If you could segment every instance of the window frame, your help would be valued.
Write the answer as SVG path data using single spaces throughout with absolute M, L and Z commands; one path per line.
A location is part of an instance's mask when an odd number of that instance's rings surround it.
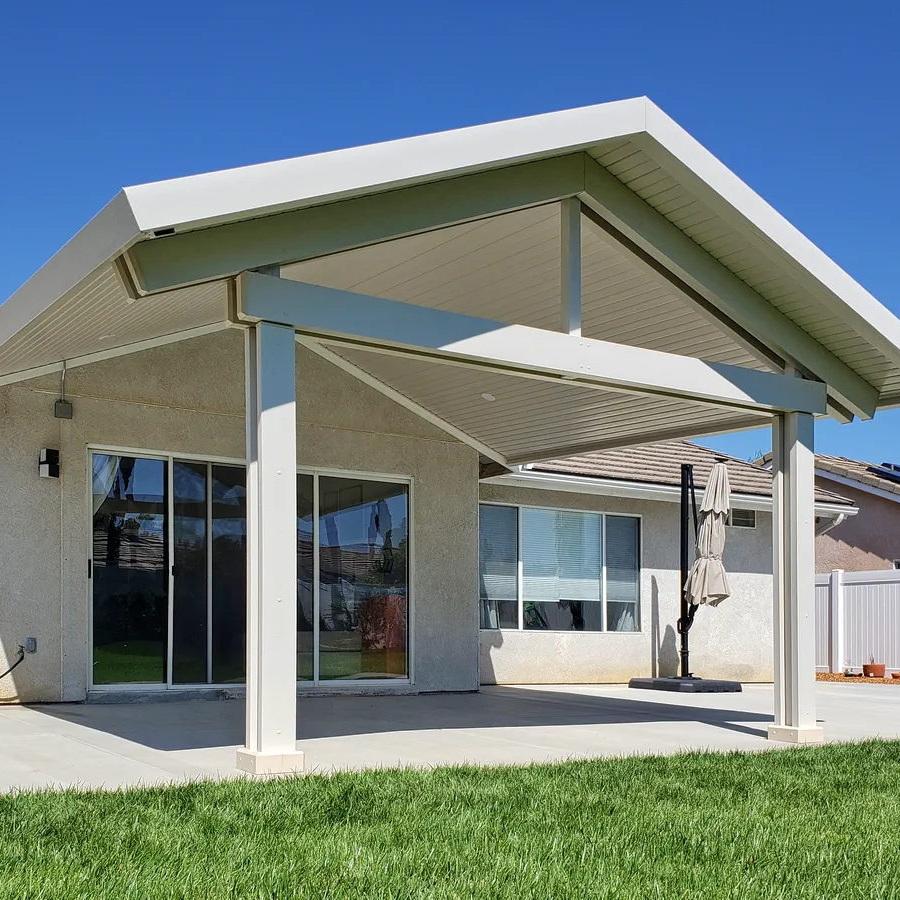
M 479 633 L 509 632 L 527 634 L 634 635 L 644 634 L 643 597 L 643 574 L 644 570 L 643 549 L 643 514 L 610 510 L 601 510 L 545 504 L 523 503 L 485 499 L 478 499 L 479 511 L 482 506 L 510 507 L 517 509 L 517 592 L 518 628 L 481 628 L 480 589 L 477 598 L 479 606 L 478 616 Z M 601 566 L 601 597 L 603 630 L 589 631 L 575 631 L 567 629 L 524 629 L 524 563 L 522 550 L 523 546 L 523 509 L 531 509 L 599 515 L 601 519 L 602 551 Z M 612 631 L 608 629 L 607 555 L 606 550 L 607 528 L 606 519 L 611 516 L 636 519 L 638 524 L 637 581 L 637 606 L 639 626 L 635 631 Z
M 407 490 L 408 541 L 407 598 L 407 674 L 406 678 L 296 681 L 299 691 L 323 688 L 336 692 L 358 688 L 372 688 L 385 689 L 409 687 L 415 684 L 415 601 L 416 595 L 415 476 L 329 467 L 298 465 L 295 474 L 313 476 L 315 505 L 314 569 L 315 573 L 314 596 L 318 605 L 318 475 L 403 484 Z M 246 458 L 208 453 L 153 449 L 89 441 L 84 448 L 84 524 L 80 541 L 85 549 L 85 558 L 93 571 L 92 496 L 92 459 L 94 453 L 159 460 L 164 463 L 167 482 L 171 486 L 175 461 L 206 463 L 208 475 L 211 467 L 218 465 L 246 468 Z M 173 595 L 171 559 L 174 538 L 170 524 L 166 538 L 169 555 L 167 614 L 167 660 L 165 681 L 158 683 L 133 683 L 95 684 L 93 680 L 93 642 L 94 624 L 93 601 L 93 577 L 83 568 L 84 595 L 86 608 L 85 624 L 86 628 L 85 683 L 89 691 L 103 692 L 195 690 L 239 687 L 243 685 L 231 682 L 173 683 L 171 679 Z M 167 514 L 171 523 L 173 512 L 173 493 L 170 488 L 167 506 Z M 313 622 L 318 640 L 318 616 Z
M 318 648 L 320 639 L 319 606 L 319 584 L 320 580 L 319 561 L 320 548 L 319 543 L 319 477 L 345 478 L 405 485 L 407 492 L 407 527 L 408 531 L 407 572 L 407 674 L 405 678 L 336 680 L 320 679 L 320 655 L 318 649 L 314 654 L 314 676 L 312 680 L 297 681 L 299 689 L 324 687 L 337 690 L 358 687 L 382 688 L 394 686 L 400 687 L 415 685 L 415 602 L 414 574 L 415 570 L 414 505 L 414 478 L 409 476 L 325 467 L 297 466 L 297 474 L 313 477 L 313 603 L 313 623 L 314 647 Z

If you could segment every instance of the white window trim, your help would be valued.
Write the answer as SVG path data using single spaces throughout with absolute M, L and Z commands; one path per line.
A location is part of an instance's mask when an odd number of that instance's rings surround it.
M 358 688 L 375 688 L 384 689 L 409 687 L 415 684 L 415 617 L 414 480 L 412 476 L 326 467 L 297 466 L 297 474 L 314 476 L 314 613 L 318 611 L 318 475 L 403 484 L 407 486 L 408 546 L 407 599 L 407 677 L 394 679 L 318 680 L 318 654 L 314 654 L 316 679 L 311 681 L 297 681 L 298 692 L 323 688 L 348 691 Z M 169 555 L 167 624 L 167 644 L 166 683 L 125 683 L 95 684 L 93 680 L 93 577 L 88 577 L 85 570 L 85 599 L 87 608 L 86 657 L 86 682 L 88 692 L 144 692 L 223 690 L 243 691 L 246 684 L 233 682 L 172 683 L 173 601 L 171 566 L 173 533 L 171 527 L 174 497 L 170 488 L 167 502 Z M 92 487 L 92 457 L 94 453 L 128 456 L 159 460 L 166 465 L 166 476 L 171 489 L 174 460 L 202 462 L 208 465 L 228 465 L 246 468 L 246 458 L 93 443 L 85 446 L 85 531 L 86 557 L 93 573 Z M 314 616 L 314 635 L 318 640 L 318 615 Z
M 479 633 L 505 632 L 530 635 L 553 634 L 604 635 L 644 635 L 643 584 L 644 565 L 643 514 L 610 510 L 602 510 L 479 499 L 478 506 L 492 506 L 514 508 L 518 510 L 517 521 L 517 587 L 518 627 L 489 629 L 480 627 L 481 610 L 478 615 Z M 524 608 L 522 536 L 523 509 L 528 509 L 595 514 L 601 516 L 602 561 L 601 574 L 602 631 L 578 631 L 559 629 L 524 629 Z M 636 601 L 640 628 L 634 631 L 608 631 L 607 615 L 606 520 L 608 516 L 631 518 L 638 520 L 638 596 Z M 480 608 L 481 600 L 480 591 L 477 598 Z

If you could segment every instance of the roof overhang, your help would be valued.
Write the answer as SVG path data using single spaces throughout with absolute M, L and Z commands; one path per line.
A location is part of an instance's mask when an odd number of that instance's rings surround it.
M 244 271 L 277 266 L 283 278 L 338 290 L 362 283 L 361 295 L 459 314 L 475 313 L 503 323 L 559 331 L 561 221 L 583 222 L 581 238 L 568 247 L 570 262 L 584 253 L 584 338 L 776 373 L 785 365 L 827 388 L 829 413 L 845 420 L 900 401 L 900 322 L 651 102 L 640 98 L 126 188 L 0 308 L 0 383 L 237 325 L 235 278 Z M 767 422 L 772 407 L 698 411 L 691 398 L 602 398 L 562 385 L 529 389 L 528 400 L 506 373 L 458 371 L 436 375 L 423 360 L 396 362 L 368 351 L 312 341 L 313 350 L 488 449 L 500 407 L 487 414 L 469 409 L 468 397 L 495 395 L 508 402 L 504 421 L 543 422 L 540 441 L 521 434 L 500 457 L 508 461 L 538 458 L 578 449 L 751 427 Z M 606 430 L 567 426 L 607 417 Z M 443 280 L 423 276 L 422 258 Z M 557 447 L 551 439 L 564 425 L 569 433 Z M 465 292 L 450 290 L 471 274 Z
M 681 492 L 679 486 L 623 479 L 603 479 L 557 473 L 539 472 L 520 468 L 513 472 L 481 479 L 483 484 L 494 484 L 538 490 L 545 490 L 674 503 L 680 502 Z M 768 512 L 772 511 L 772 497 L 732 492 L 730 500 L 732 507 Z M 815 501 L 815 512 L 816 516 L 833 519 L 842 516 L 852 516 L 858 513 L 858 508 L 850 503 L 834 503 Z

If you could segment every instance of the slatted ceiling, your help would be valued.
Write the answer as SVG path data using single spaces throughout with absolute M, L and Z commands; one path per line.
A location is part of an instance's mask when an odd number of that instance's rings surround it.
M 826 313 L 820 299 L 786 275 L 774 275 L 764 251 L 737 231 L 724 225 L 720 217 L 694 198 L 637 146 L 619 145 L 606 151 L 593 154 L 598 161 L 726 267 L 876 387 L 883 391 L 900 380 L 895 363 L 873 349 L 866 340 L 850 335 Z
M 449 228 L 427 235 L 421 235 L 284 267 L 281 273 L 286 277 L 437 308 L 540 327 L 558 326 L 559 263 L 559 204 L 547 205 Z
M 225 320 L 227 298 L 225 282 L 215 282 L 158 295 L 131 302 L 125 293 L 114 266 L 106 265 L 97 270 L 89 279 L 70 292 L 48 311 L 23 329 L 0 349 L 0 374 L 18 372 L 67 359 Z
M 761 368 L 766 367 L 727 334 L 720 326 L 710 320 L 689 300 L 681 295 L 667 279 L 644 266 L 586 216 L 582 222 L 582 332 L 585 336 L 723 362 Z
M 741 413 L 666 399 L 594 390 L 571 384 L 554 384 L 521 377 L 375 353 L 361 349 L 331 347 L 334 352 L 468 434 L 511 458 L 570 445 L 614 440 L 619 436 L 645 434 L 648 429 L 695 428 L 697 434 L 732 424 L 746 424 L 747 418 Z M 494 402 L 482 399 L 484 392 L 495 396 Z M 760 425 L 769 420 L 759 417 Z

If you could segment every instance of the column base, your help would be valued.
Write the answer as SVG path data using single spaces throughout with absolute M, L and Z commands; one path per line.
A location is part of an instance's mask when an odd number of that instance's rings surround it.
M 299 773 L 304 770 L 304 754 L 300 751 L 281 753 L 263 753 L 244 748 L 239 748 L 236 755 L 236 767 L 240 770 L 249 774 L 257 776 Z
M 815 744 L 824 742 L 824 730 L 820 727 L 816 726 L 796 727 L 792 726 L 768 725 L 768 740 L 797 744 Z

